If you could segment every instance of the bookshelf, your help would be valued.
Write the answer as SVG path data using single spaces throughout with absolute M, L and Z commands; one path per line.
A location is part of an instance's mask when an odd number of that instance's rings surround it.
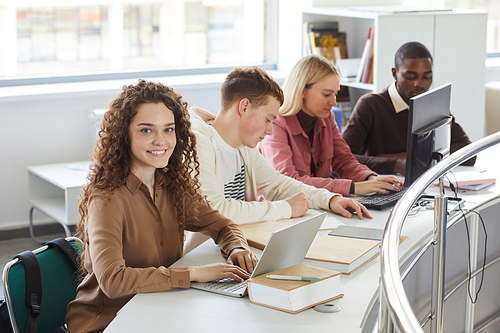
M 353 107 L 359 97 L 366 93 L 380 91 L 394 81 L 390 70 L 394 67 L 394 54 L 401 45 L 409 41 L 418 41 L 427 46 L 434 58 L 433 88 L 448 82 L 452 83 L 452 98 L 451 109 L 458 122 L 463 126 L 473 141 L 483 137 L 486 129 L 471 124 L 485 124 L 485 70 L 486 48 L 486 27 L 487 13 L 483 11 L 454 9 L 434 11 L 425 11 L 391 12 L 396 6 L 378 6 L 378 11 L 357 10 L 353 7 L 347 8 L 334 8 L 314 7 L 302 11 L 302 22 L 338 21 L 338 30 L 347 33 L 347 45 L 350 58 L 361 58 L 369 27 L 374 26 L 373 84 L 353 82 L 342 80 L 341 84 L 349 87 Z

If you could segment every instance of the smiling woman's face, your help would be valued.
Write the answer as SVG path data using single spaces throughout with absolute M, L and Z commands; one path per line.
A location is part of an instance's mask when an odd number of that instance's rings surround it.
M 132 157 L 132 170 L 144 172 L 153 172 L 158 168 L 163 168 L 168 165 L 169 159 L 176 145 L 175 120 L 173 112 L 162 103 L 147 103 L 139 106 L 135 115 L 130 124 L 129 129 Z

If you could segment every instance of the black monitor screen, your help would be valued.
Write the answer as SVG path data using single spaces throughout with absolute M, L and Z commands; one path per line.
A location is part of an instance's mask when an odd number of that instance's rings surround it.
M 419 177 L 439 160 L 449 154 L 451 139 L 451 123 L 450 108 L 451 84 L 446 84 L 410 99 L 407 146 L 406 157 L 405 186 L 409 186 Z

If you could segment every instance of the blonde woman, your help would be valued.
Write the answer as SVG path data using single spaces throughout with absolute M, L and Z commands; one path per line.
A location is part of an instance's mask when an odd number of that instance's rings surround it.
M 294 66 L 284 83 L 284 102 L 280 109 L 279 114 L 272 127 L 272 134 L 263 139 L 258 146 L 259 150 L 274 168 L 283 174 L 301 181 L 306 184 L 348 196 L 350 194 L 360 195 L 375 192 L 386 193 L 390 190 L 401 190 L 402 182 L 396 176 L 384 176 L 380 177 L 366 166 L 359 163 L 352 154 L 349 147 L 342 138 L 334 119 L 332 107 L 336 105 L 336 95 L 340 88 L 340 74 L 332 63 L 325 58 L 314 55 L 310 55 L 299 60 Z

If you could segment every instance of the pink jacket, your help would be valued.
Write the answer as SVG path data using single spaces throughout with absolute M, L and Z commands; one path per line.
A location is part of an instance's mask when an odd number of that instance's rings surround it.
M 259 150 L 273 167 L 283 174 L 301 181 L 306 184 L 348 196 L 352 181 L 359 182 L 363 181 L 374 172 L 364 165 L 360 164 L 352 154 L 349 147 L 343 139 L 331 113 L 329 117 L 325 119 L 317 118 L 314 130 L 314 138 L 312 148 L 308 137 L 302 129 L 296 116 L 279 116 L 273 124 L 273 133 L 258 144 Z M 311 175 L 310 168 L 311 154 L 316 164 L 315 174 Z M 341 179 L 334 179 L 330 178 L 331 171 L 335 172 Z

